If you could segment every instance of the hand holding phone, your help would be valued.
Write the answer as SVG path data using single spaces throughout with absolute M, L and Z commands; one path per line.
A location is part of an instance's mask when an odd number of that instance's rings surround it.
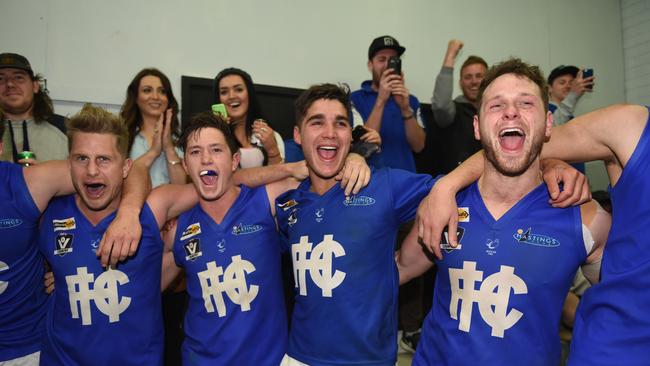
M 361 141 L 361 137 L 367 132 L 363 126 L 359 125 L 355 127 L 352 132 L 353 142 L 354 143 Z
M 365 141 L 361 140 L 361 137 L 365 135 L 368 131 L 363 126 L 359 125 L 354 128 L 352 132 L 353 140 L 352 147 L 350 151 L 358 154 L 362 156 L 367 159 L 372 155 L 380 150 L 379 146 L 378 144 Z
M 393 69 L 393 73 L 397 75 L 401 75 L 402 70 L 401 69 L 401 60 L 398 56 L 393 56 L 389 58 L 387 66 L 388 68 Z
M 594 73 L 594 72 L 593 68 L 584 68 L 582 71 L 582 78 L 585 79 L 591 77 L 593 77 Z M 593 89 L 593 85 L 588 85 L 590 86 L 586 86 L 587 89 Z

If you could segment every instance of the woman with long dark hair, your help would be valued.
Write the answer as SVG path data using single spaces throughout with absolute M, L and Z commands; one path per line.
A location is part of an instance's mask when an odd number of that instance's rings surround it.
M 283 163 L 284 157 L 284 144 L 281 136 L 264 120 L 252 79 L 249 74 L 239 68 L 226 68 L 218 73 L 215 79 L 214 88 L 216 101 L 225 105 L 232 131 L 240 145 L 241 161 L 240 166 L 244 168 Z
M 178 105 L 173 93 L 169 79 L 160 70 L 153 68 L 145 68 L 134 77 L 127 89 L 126 98 L 121 110 L 121 115 L 128 127 L 129 133 L 129 149 L 131 158 L 137 158 L 148 153 L 154 161 L 149 169 L 153 187 L 166 183 L 182 184 L 186 182 L 186 175 L 181 165 L 181 151 L 175 147 L 175 142 L 179 134 Z

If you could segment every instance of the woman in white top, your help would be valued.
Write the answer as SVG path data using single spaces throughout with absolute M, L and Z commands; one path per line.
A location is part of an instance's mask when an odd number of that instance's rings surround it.
M 238 68 L 225 68 L 215 78 L 215 90 L 217 102 L 225 105 L 232 131 L 240 145 L 241 160 L 240 167 L 245 168 L 282 163 L 284 158 L 284 144 L 282 138 L 263 118 L 252 79 L 249 74 Z

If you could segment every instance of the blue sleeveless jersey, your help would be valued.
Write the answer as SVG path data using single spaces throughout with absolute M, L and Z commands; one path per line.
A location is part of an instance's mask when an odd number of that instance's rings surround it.
M 295 284 L 295 304 L 292 316 L 288 354 L 299 361 L 312 365 L 394 365 L 396 361 L 397 301 L 398 275 L 394 259 L 396 235 L 399 225 L 413 219 L 419 203 L 433 186 L 433 178 L 427 175 L 418 175 L 401 170 L 380 169 L 374 170 L 370 184 L 358 194 L 347 198 L 338 183 L 322 196 L 310 192 L 310 180 L 304 181 L 299 187 L 280 196 L 276 201 L 278 223 L 291 251 Z
M 29 192 L 20 165 L 0 161 L 0 235 L 2 243 L 0 247 L 0 362 L 24 356 L 39 350 L 43 331 L 43 324 L 45 316 L 47 296 L 44 292 L 43 282 L 44 268 L 43 258 L 37 251 L 37 227 L 40 213 Z
M 189 304 L 185 319 L 185 338 L 182 348 L 183 365 L 278 365 L 286 352 L 287 332 L 287 323 L 281 272 L 281 245 L 275 222 L 271 212 L 265 187 L 253 189 L 242 186 L 239 195 L 219 225 L 198 205 L 180 216 L 178 220 L 173 251 L 176 264 L 185 269 Z
M 648 239 L 650 233 L 650 122 L 646 126 L 636 147 L 621 176 L 614 187 L 610 188 L 610 195 L 613 211 L 613 220 L 603 258 L 600 283 L 587 291 L 582 298 L 576 317 L 569 361 L 570 365 L 624 365 L 629 366 L 650 364 L 650 243 Z
M 528 194 L 496 222 L 483 204 L 476 182 L 457 195 L 459 210 L 459 245 L 456 250 L 443 243 L 443 261 L 436 261 L 437 274 L 432 308 L 425 321 L 413 365 L 498 365 L 557 366 L 560 358 L 559 321 L 566 295 L 576 272 L 587 256 L 583 238 L 580 207 L 572 207 L 565 209 L 553 208 L 548 203 L 549 198 L 546 185 L 542 184 Z
M 111 270 L 104 270 L 95 254 L 96 249 L 105 231 L 114 218 L 115 212 L 106 217 L 94 228 L 77 207 L 74 194 L 53 200 L 43 215 L 39 240 L 39 248 L 50 264 L 55 278 L 55 290 L 47 313 L 45 337 L 41 354 L 41 365 L 162 365 L 163 333 L 160 293 L 160 277 L 163 245 L 155 219 L 149 207 L 145 205 L 140 216 L 143 234 L 136 255 Z

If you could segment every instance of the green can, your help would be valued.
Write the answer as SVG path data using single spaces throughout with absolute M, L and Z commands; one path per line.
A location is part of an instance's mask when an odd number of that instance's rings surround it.
M 35 154 L 31 151 L 23 151 L 19 153 L 18 154 L 18 158 L 19 160 L 26 159 L 36 159 L 36 158 Z M 26 166 L 30 166 L 30 164 L 28 163 L 23 163 L 23 166 L 28 167 Z

